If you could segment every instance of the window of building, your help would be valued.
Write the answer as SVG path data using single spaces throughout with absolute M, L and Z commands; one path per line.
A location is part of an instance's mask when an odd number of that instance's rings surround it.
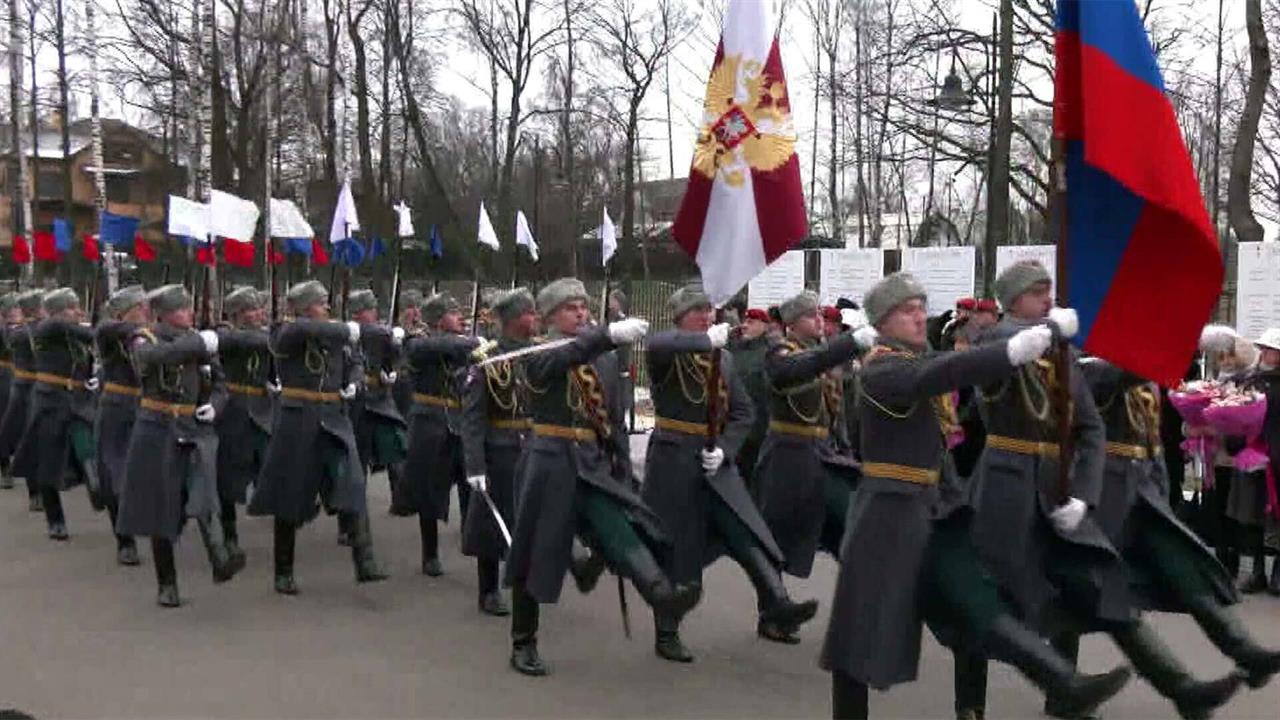
M 106 191 L 106 198 L 108 202 L 121 203 L 126 203 L 130 202 L 131 190 L 131 177 L 120 175 L 107 175 L 105 179 Z
M 40 198 L 58 198 L 62 197 L 63 183 L 62 173 L 58 171 L 46 171 L 42 170 L 39 174 L 38 181 L 37 196 Z

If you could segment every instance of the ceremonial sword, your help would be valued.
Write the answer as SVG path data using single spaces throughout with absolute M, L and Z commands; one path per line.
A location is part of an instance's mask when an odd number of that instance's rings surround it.
M 477 492 L 481 495 L 489 508 L 494 519 L 508 547 L 512 546 L 512 538 L 507 526 L 493 500 L 486 489 L 480 489 L 476 488 Z

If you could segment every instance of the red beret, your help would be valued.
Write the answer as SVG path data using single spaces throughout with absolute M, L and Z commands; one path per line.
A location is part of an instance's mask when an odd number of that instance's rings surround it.
M 834 306 L 823 306 L 821 310 L 824 320 L 836 322 L 840 322 L 842 318 L 839 310 Z
M 970 310 L 974 310 L 977 305 L 977 301 L 971 297 L 957 299 L 956 306 L 957 309 Z
M 744 320 L 755 320 L 763 322 L 768 322 L 769 320 L 768 314 L 764 309 L 756 308 L 753 308 L 746 310 Z
M 976 311 L 983 312 L 998 313 L 998 308 L 996 300 L 987 298 L 989 299 L 982 299 L 977 301 L 976 306 Z

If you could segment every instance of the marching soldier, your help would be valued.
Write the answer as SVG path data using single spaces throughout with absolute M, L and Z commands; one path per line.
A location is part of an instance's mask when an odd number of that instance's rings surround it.
M 735 369 L 752 404 L 753 414 L 752 424 L 740 447 L 736 460 L 741 478 L 755 496 L 757 490 L 753 477 L 760 447 L 767 432 L 769 419 L 769 395 L 768 382 L 764 370 L 764 358 L 770 342 L 767 334 L 769 328 L 768 315 L 763 309 L 753 308 L 745 311 L 740 333 L 731 337 L 727 348 L 732 352 Z
M 467 480 L 474 493 L 487 493 L 509 529 L 514 519 L 517 467 L 531 427 L 522 367 L 518 359 L 500 361 L 472 370 L 464 394 L 462 417 L 462 438 Z M 462 550 L 465 555 L 476 557 L 479 577 L 479 609 L 486 614 L 502 617 L 510 613 L 500 594 L 499 561 L 507 556 L 508 546 L 488 504 L 481 499 L 470 503 L 465 521 Z M 493 352 L 502 354 L 530 347 L 538 325 L 534 298 L 527 289 L 519 288 L 495 298 L 493 310 L 501 326 L 501 335 Z
M 843 408 L 841 379 L 830 371 L 853 358 L 860 348 L 853 334 L 843 333 L 822 343 L 822 323 L 816 294 L 805 292 L 784 302 L 778 309 L 788 334 L 774 342 L 764 360 L 770 386 L 770 427 L 762 446 L 756 471 L 759 484 L 762 514 L 785 557 L 784 571 L 797 577 L 809 577 L 817 549 L 838 554 L 854 474 L 826 466 L 831 454 L 830 430 Z M 792 644 L 799 641 L 793 630 L 762 621 L 758 633 L 767 639 Z
M 9 344 L 9 331 L 20 324 L 21 316 L 18 308 L 16 291 L 0 295 L 0 419 L 2 419 L 8 405 L 14 370 L 13 357 Z M 13 479 L 9 472 L 9 456 L 0 457 L 0 489 L 10 489 L 14 487 Z
M 840 555 L 840 568 L 821 665 L 833 675 L 833 717 L 868 718 L 867 687 L 883 689 L 916 679 L 923 619 L 950 644 L 976 645 L 1018 668 L 1041 689 L 1058 694 L 1073 712 L 1087 712 L 1119 691 L 1129 676 L 1123 669 L 1096 676 L 1081 676 L 1034 633 L 1012 617 L 982 569 L 968 537 L 967 496 L 945 450 L 945 434 L 952 420 L 951 391 L 966 385 L 991 382 L 1040 357 L 1051 343 L 1051 332 L 1042 326 L 1025 330 L 1008 339 L 969 353 L 929 353 L 926 336 L 926 291 L 912 276 L 899 272 L 877 283 L 864 298 L 867 317 L 881 336 L 863 363 L 860 411 L 864 475 L 853 498 Z
M 1266 651 L 1255 642 L 1236 613 L 1230 607 L 1240 600 L 1229 574 L 1201 539 L 1176 517 L 1168 502 L 1168 480 L 1161 451 L 1159 392 L 1155 385 L 1099 359 L 1091 358 L 1080 364 L 1106 425 L 1107 435 L 1103 489 L 1095 516 L 1100 526 L 1132 569 L 1144 603 L 1156 609 L 1189 613 L 1219 649 L 1234 660 L 1252 687 L 1263 687 L 1280 668 L 1280 652 Z M 1219 705 L 1226 702 L 1242 680 L 1241 675 L 1230 675 L 1214 683 L 1197 683 L 1156 637 L 1148 643 L 1161 651 L 1152 661 L 1147 678 L 1162 694 L 1174 700 L 1182 717 L 1206 717 Z
M 657 517 L 634 492 L 628 435 L 623 424 L 624 399 L 619 391 L 615 347 L 632 345 L 647 332 L 647 322 L 631 318 L 595 328 L 588 325 L 588 297 L 581 281 L 564 277 L 549 284 L 538 293 L 537 306 L 548 328 L 547 339 L 567 341 L 523 358 L 533 425 L 519 487 L 513 541 L 506 568 L 506 581 L 512 588 L 512 667 L 522 674 L 540 676 L 549 672 L 537 649 L 538 604 L 557 602 L 570 563 L 574 538 L 580 535 L 620 577 L 629 577 L 653 611 L 678 620 L 699 602 L 699 586 L 672 583 L 654 556 L 670 549 Z
M 424 299 L 422 293 L 413 289 L 407 289 L 400 294 L 400 317 L 396 319 L 402 332 L 401 348 L 407 339 L 425 335 L 429 328 L 422 322 L 421 307 Z M 395 406 L 402 420 L 409 418 L 412 407 L 413 384 L 412 371 L 402 350 L 396 370 L 396 378 L 391 391 Z M 388 466 L 388 478 L 391 494 L 390 514 L 394 516 L 411 516 L 416 514 L 405 496 L 403 474 L 404 463 L 403 459 Z
M 457 486 L 461 516 L 466 518 L 470 493 L 466 478 L 461 440 L 461 393 L 459 373 L 465 369 L 471 353 L 482 341 L 463 335 L 463 318 L 458 302 L 446 294 L 431 296 L 422 307 L 423 318 L 430 330 L 427 334 L 407 340 L 405 351 L 412 370 L 413 386 L 409 449 L 402 479 L 406 500 L 417 512 L 421 534 L 422 572 L 433 578 L 444 573 L 439 559 L 438 524 L 448 519 L 450 488 Z
M 404 460 L 406 452 L 406 424 L 392 396 L 392 389 L 397 381 L 397 373 L 405 330 L 398 328 L 390 328 L 378 322 L 377 298 L 371 290 L 360 290 L 350 293 L 346 303 L 351 320 L 360 324 L 360 348 L 366 375 L 362 392 L 350 406 L 350 413 L 362 466 L 370 473 L 382 468 L 388 468 Z
M 227 582 L 244 567 L 243 559 L 229 555 L 216 515 L 218 511 L 217 472 L 217 434 L 212 425 L 220 408 L 225 406 L 226 394 L 217 360 L 218 336 L 213 330 L 193 331 L 192 298 L 181 285 L 166 285 L 149 292 L 148 298 L 155 325 L 137 330 L 130 338 L 130 350 L 143 390 L 127 453 L 117 530 L 120 534 L 150 537 L 158 584 L 157 603 L 163 607 L 180 606 L 173 546 L 188 518 L 195 518 L 210 561 L 214 583 Z
M 98 492 L 107 509 L 114 528 L 118 528 L 119 499 L 124 485 L 127 453 L 142 391 L 129 348 L 131 336 L 150 322 L 146 290 L 141 285 L 132 285 L 117 290 L 107 301 L 107 317 L 100 321 L 94 334 L 100 366 L 99 373 L 100 391 L 94 428 L 96 463 L 99 482 Z M 140 564 L 135 541 L 132 536 L 120 534 L 117 529 L 117 561 L 120 565 L 135 566 Z
M 226 381 L 227 403 L 214 422 L 219 437 L 218 456 L 218 486 L 221 524 L 228 550 L 233 557 L 245 558 L 239 543 L 236 505 L 245 503 L 248 486 L 255 481 L 261 469 L 270 435 L 273 407 L 269 335 L 266 327 L 267 295 L 251 287 L 238 287 L 225 296 L 222 308 L 230 323 L 220 325 L 216 330 L 219 340 L 219 359 Z
M 711 352 L 726 345 L 730 330 L 728 324 L 711 325 L 715 310 L 699 286 L 678 289 L 667 303 L 677 329 L 653 334 L 646 342 L 656 420 L 647 455 L 642 498 L 660 517 L 674 544 L 666 570 L 674 583 L 700 586 L 703 568 L 723 551 L 742 567 L 758 593 L 759 625 L 778 628 L 789 637 L 816 613 L 817 601 L 792 602 L 779 571 L 784 558 L 733 464 L 724 460 L 735 456 L 752 424 L 752 408 L 730 355 Z M 674 662 L 691 662 L 694 658 L 679 638 L 679 618 L 654 610 L 656 654 Z M 719 356 L 720 370 L 713 374 L 711 362 Z M 714 448 L 708 449 L 708 438 L 715 438 Z
M 50 538 L 61 541 L 69 538 L 60 493 L 79 484 L 86 484 L 97 505 L 99 483 L 93 456 L 93 364 L 93 329 L 81 324 L 82 314 L 78 298 L 71 288 L 58 288 L 43 297 L 44 318 L 32 329 L 36 366 L 36 382 L 32 390 L 30 414 L 23 442 L 15 456 L 15 469 L 37 485 L 40 490 Z
M 38 290 L 31 290 L 18 294 L 17 299 L 19 314 L 18 322 L 9 329 L 7 338 L 14 366 L 9 398 L 3 419 L 0 423 L 0 456 L 8 465 L 8 472 L 11 477 L 23 476 L 14 465 L 15 455 L 22 442 L 27 425 L 31 399 L 31 393 L 36 374 L 34 342 L 32 332 L 43 312 L 41 305 L 42 293 Z M 43 504 L 38 485 L 32 478 L 25 477 L 28 492 L 30 512 L 43 512 Z
M 276 359 L 281 392 L 258 484 L 249 505 L 250 515 L 273 515 L 275 592 L 289 596 L 299 593 L 294 574 L 294 553 L 297 528 L 317 517 L 321 504 L 330 513 L 338 513 L 339 530 L 349 538 L 357 583 L 381 581 L 387 578 L 374 559 L 366 506 L 366 482 L 349 416 L 343 404 L 354 400 L 365 375 L 358 353 L 360 324 L 330 321 L 326 287 L 314 280 L 296 284 L 286 295 L 294 320 L 272 329 L 271 347 Z

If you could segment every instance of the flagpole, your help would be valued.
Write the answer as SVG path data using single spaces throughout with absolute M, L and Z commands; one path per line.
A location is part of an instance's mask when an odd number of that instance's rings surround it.
M 1064 503 L 1070 498 L 1072 457 L 1073 453 L 1071 383 L 1073 359 L 1069 341 L 1062 339 L 1055 345 L 1053 360 L 1057 382 L 1053 392 L 1057 413 L 1057 431 L 1059 447 L 1058 487 L 1060 503 Z M 1058 307 L 1067 307 L 1069 296 L 1068 227 L 1066 171 L 1065 160 L 1065 140 L 1061 137 L 1054 137 L 1052 148 L 1052 179 L 1054 194 L 1053 208 L 1056 212 L 1056 286 Z

